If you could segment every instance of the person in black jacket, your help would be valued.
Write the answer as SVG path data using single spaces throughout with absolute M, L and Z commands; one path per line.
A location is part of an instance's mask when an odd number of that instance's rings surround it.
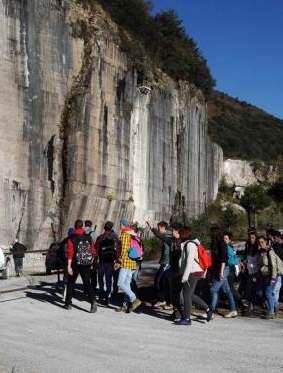
M 161 233 L 149 223 L 147 222 L 148 226 L 157 238 L 161 239 L 165 243 L 170 246 L 169 259 L 169 264 L 168 277 L 170 292 L 170 296 L 174 311 L 170 317 L 174 320 L 180 319 L 180 314 L 178 310 L 181 300 L 181 292 L 182 288 L 180 267 L 179 262 L 181 255 L 181 244 L 180 231 L 182 227 L 179 223 L 175 223 L 171 225 L 172 233 L 171 237 L 165 236 L 167 235 Z
M 13 253 L 13 257 L 15 268 L 16 276 L 18 277 L 22 275 L 23 269 L 23 258 L 25 257 L 25 253 L 27 250 L 26 246 L 20 243 L 17 238 L 16 238 L 13 243 L 12 248 L 9 250 Z
M 223 239 L 223 232 L 217 227 L 213 227 L 211 230 L 211 249 L 213 268 L 213 280 L 210 291 L 211 291 L 211 302 L 208 313 L 207 317 L 207 321 L 210 321 L 213 317 L 218 301 L 218 293 L 222 287 L 225 292 L 229 301 L 230 312 L 223 317 L 228 318 L 232 318 L 238 316 L 235 303 L 228 281 L 227 277 L 230 271 L 230 266 L 229 268 L 228 262 L 227 247 Z

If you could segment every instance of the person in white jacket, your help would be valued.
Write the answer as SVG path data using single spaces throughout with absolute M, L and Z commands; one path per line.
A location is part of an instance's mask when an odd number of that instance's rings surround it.
M 178 310 L 181 315 L 181 319 L 175 323 L 178 325 L 191 325 L 191 321 L 190 317 L 192 305 L 193 301 L 199 305 L 207 312 L 209 311 L 209 307 L 201 298 L 194 294 L 195 289 L 198 281 L 205 276 L 205 272 L 198 263 L 198 251 L 197 247 L 200 243 L 200 241 L 192 235 L 192 230 L 188 227 L 183 227 L 180 232 L 180 236 L 183 241 L 181 245 L 182 253 L 179 261 L 181 280 L 181 290 L 183 294 L 183 304 L 179 304 Z

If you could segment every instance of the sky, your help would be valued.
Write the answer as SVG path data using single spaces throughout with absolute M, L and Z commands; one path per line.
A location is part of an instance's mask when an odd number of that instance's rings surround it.
M 283 0 L 152 0 L 155 11 L 174 9 L 182 23 L 187 33 L 196 43 L 203 56 L 206 60 L 212 75 L 216 81 L 216 89 L 240 100 L 254 105 L 283 120 Z

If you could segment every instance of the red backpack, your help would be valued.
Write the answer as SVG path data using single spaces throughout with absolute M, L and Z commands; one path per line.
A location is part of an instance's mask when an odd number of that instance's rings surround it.
M 212 259 L 210 254 L 206 248 L 203 243 L 197 244 L 196 242 L 192 241 L 187 241 L 193 243 L 197 246 L 198 254 L 198 263 L 200 267 L 204 270 L 206 270 L 212 266 Z

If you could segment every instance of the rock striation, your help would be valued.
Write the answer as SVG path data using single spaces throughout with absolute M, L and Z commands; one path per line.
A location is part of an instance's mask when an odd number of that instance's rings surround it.
M 0 0 L 0 86 L 0 157 L 2 165 L 0 172 L 0 244 L 7 245 L 16 235 L 31 248 L 45 249 L 53 239 L 51 223 L 58 235 L 63 236 L 67 228 L 78 218 L 93 220 L 100 231 L 105 220 L 114 220 L 117 230 L 119 220 L 123 215 L 143 223 L 145 219 L 157 220 L 169 218 L 178 190 L 186 199 L 189 215 L 194 216 L 203 211 L 205 204 L 216 198 L 223 160 L 222 150 L 208 139 L 206 103 L 201 93 L 188 83 L 176 83 L 160 72 L 149 82 L 143 82 L 132 62 L 122 50 L 117 27 L 98 6 L 94 11 L 74 0 Z

